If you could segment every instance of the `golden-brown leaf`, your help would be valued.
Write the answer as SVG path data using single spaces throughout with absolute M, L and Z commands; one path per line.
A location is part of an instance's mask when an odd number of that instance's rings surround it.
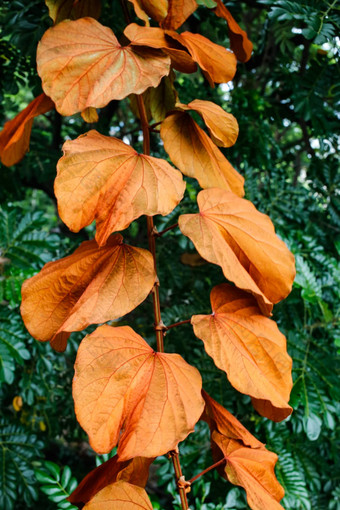
M 100 249 L 94 240 L 83 242 L 73 254 L 60 260 L 46 264 L 38 274 L 25 281 L 22 288 L 22 298 L 21 313 L 26 326 L 33 337 L 41 341 L 52 340 L 60 334 L 64 335 L 63 341 L 56 346 L 61 350 L 66 347 L 67 336 L 65 332 L 79 331 L 91 324 L 101 323 L 118 318 L 131 311 L 145 299 L 151 290 L 156 277 L 151 253 L 146 250 L 125 245 L 120 233 L 110 237 L 106 246 Z
M 165 149 L 173 163 L 181 170 L 183 174 L 197 179 L 202 188 L 212 188 L 217 187 L 231 191 L 240 196 L 244 196 L 244 178 L 236 171 L 210 138 L 198 125 L 191 117 L 188 113 L 177 111 L 169 115 L 163 122 L 161 126 L 161 137 L 163 141 Z
M 198 6 L 195 0 L 168 0 L 168 9 L 166 18 L 161 22 L 161 26 L 166 29 L 177 30 L 186 20 L 197 8 Z
M 290 293 L 295 275 L 294 257 L 288 249 L 284 242 L 276 236 L 274 227 L 268 216 L 259 212 L 250 201 L 240 198 L 230 192 L 216 188 L 200 191 L 197 199 L 200 213 L 180 216 L 179 221 L 179 226 L 183 234 L 189 237 L 203 258 L 221 267 L 226 278 L 234 283 L 239 288 L 250 291 L 256 298 L 263 314 L 270 315 L 273 304 L 283 299 Z
M 43 93 L 36 98 L 21 112 L 13 119 L 7 122 L 0 134 L 0 152 L 1 162 L 8 167 L 17 163 L 21 160 L 29 149 L 30 136 L 34 117 L 47 112 L 54 108 L 54 104 L 52 100 Z
M 279 422 L 291 414 L 292 410 L 288 403 L 292 384 L 291 370 L 292 366 L 292 361 L 286 350 L 286 340 L 283 334 L 279 331 L 275 322 L 262 315 L 253 296 L 227 284 L 222 284 L 213 288 L 210 296 L 212 311 L 212 315 L 194 315 L 191 320 L 195 335 L 204 342 L 205 350 L 213 359 L 217 367 L 225 371 L 231 384 L 239 391 L 257 399 L 268 402 L 264 414 L 268 418 Z
M 38 46 L 37 53 L 38 73 L 42 80 L 43 89 L 55 102 L 57 110 L 63 115 L 71 115 L 92 106 L 98 108 L 103 107 L 114 99 L 122 99 L 132 93 L 139 94 L 151 86 L 156 87 L 163 76 L 168 75 L 170 70 L 170 58 L 158 50 L 142 48 L 143 50 L 129 46 L 122 47 L 111 30 L 103 26 L 92 18 L 82 18 L 74 21 L 66 20 L 47 30 Z
M 145 487 L 149 476 L 149 467 L 155 459 L 137 457 L 128 461 L 121 462 L 116 455 L 97 467 L 87 474 L 77 487 L 67 499 L 71 503 L 81 508 L 102 489 L 107 486 L 118 481 L 124 481 L 143 488 Z
M 185 73 L 192 73 L 196 71 L 197 65 L 189 54 L 184 46 L 180 44 L 177 40 L 167 36 L 163 29 L 154 27 L 143 27 L 133 23 L 126 27 L 124 34 L 130 41 L 132 46 L 146 46 L 155 49 L 161 49 L 170 56 L 172 66 L 179 71 Z
M 184 32 L 179 34 L 173 31 L 165 31 L 169 36 L 175 39 L 187 48 L 193 60 L 198 63 L 201 68 L 207 75 L 211 84 L 216 83 L 226 83 L 233 79 L 236 72 L 237 61 L 235 55 L 223 47 L 212 42 L 208 39 L 201 35 L 188 32 Z
M 202 389 L 202 395 L 205 401 L 205 410 L 202 419 L 208 423 L 211 431 L 217 430 L 221 434 L 227 439 L 231 439 L 240 442 L 241 445 L 253 448 L 264 448 L 264 444 L 257 440 L 234 416 Z
M 138 17 L 145 22 L 148 27 L 149 25 L 149 16 L 160 23 L 167 15 L 168 7 L 168 0 L 128 0 L 133 4 L 136 15 Z
M 74 20 L 80 18 L 88 16 L 97 19 L 99 18 L 101 11 L 101 0 L 44 0 L 47 6 L 49 11 L 49 15 L 56 24 L 66 19 L 70 19 Z
M 107 453 L 118 443 L 118 455 L 120 460 L 127 460 L 135 456 L 154 457 L 162 455 L 171 450 L 192 431 L 202 412 L 204 404 L 201 394 L 201 378 L 197 369 L 187 364 L 180 355 L 154 352 L 146 342 L 129 327 L 125 326 L 113 328 L 104 324 L 80 343 L 75 366 L 75 375 L 73 385 L 73 394 L 77 419 L 88 434 L 91 446 L 97 453 Z
M 240 446 L 239 442 L 229 439 L 225 437 L 217 431 L 213 431 L 211 436 L 213 441 L 221 451 L 223 455 L 227 460 L 224 470 L 225 476 L 232 484 L 241 486 L 246 490 L 248 503 L 252 510 L 262 510 L 266 509 L 275 510 L 284 510 L 279 501 L 284 497 L 284 490 L 277 480 L 275 475 L 274 468 L 277 461 L 277 455 L 263 448 L 256 449 Z
M 63 147 L 64 153 L 58 164 L 58 173 L 55 183 L 55 189 L 60 217 L 72 231 L 77 231 L 96 220 L 97 224 L 96 239 L 99 245 L 104 245 L 112 232 L 126 229 L 132 221 L 142 215 L 169 214 L 182 199 L 185 189 L 185 183 L 180 172 L 169 165 L 165 160 L 137 153 L 133 148 L 118 139 L 102 135 L 93 130 L 72 141 L 66 141 Z
M 90 123 L 94 123 L 98 122 L 99 118 L 98 114 L 96 109 L 92 107 L 87 107 L 86 109 L 81 112 L 81 116 L 85 122 Z
M 231 48 L 240 62 L 246 62 L 250 59 L 253 48 L 253 44 L 248 38 L 246 31 L 242 30 L 229 11 L 223 4 L 222 0 L 214 0 L 217 2 L 217 6 L 214 10 L 215 14 L 219 17 L 224 18 L 228 23 L 230 42 Z
M 102 489 L 84 506 L 84 510 L 152 510 L 152 506 L 145 489 L 124 481 L 118 481 Z
M 177 109 L 184 111 L 193 110 L 199 113 L 202 117 L 209 131 L 211 137 L 215 144 L 222 147 L 230 147 L 235 144 L 238 136 L 239 130 L 238 124 L 236 119 L 233 115 L 226 112 L 219 106 L 212 102 L 201 100 L 195 100 L 186 105 L 179 103 L 176 104 Z

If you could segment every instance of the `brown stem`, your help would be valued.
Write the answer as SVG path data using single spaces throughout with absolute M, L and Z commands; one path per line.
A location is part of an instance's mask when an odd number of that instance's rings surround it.
M 187 497 L 186 492 L 184 487 L 180 486 L 180 483 L 183 478 L 183 475 L 180 463 L 178 449 L 168 452 L 171 457 L 175 473 L 177 485 L 181 501 L 182 510 L 187 510 L 189 509 Z
M 168 227 L 162 231 L 158 232 L 155 232 L 154 235 L 156 237 L 160 237 L 167 232 L 177 227 L 178 227 L 178 222 Z
M 168 326 L 166 326 L 166 330 L 179 326 L 183 324 L 190 323 L 191 321 L 191 319 L 187 319 L 187 320 L 180 321 L 172 324 Z
M 192 484 L 193 482 L 208 472 L 214 469 L 220 465 L 224 462 L 226 462 L 226 458 L 222 458 L 221 460 L 215 463 L 204 470 L 188 481 L 188 483 Z

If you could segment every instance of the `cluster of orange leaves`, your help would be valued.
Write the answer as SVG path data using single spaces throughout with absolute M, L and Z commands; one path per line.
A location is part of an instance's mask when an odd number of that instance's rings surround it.
M 45 0 L 55 25 L 45 33 L 38 47 L 37 62 L 44 92 L 13 120 L 8 122 L 0 135 L 0 159 L 7 166 L 17 163 L 28 149 L 30 133 L 34 117 L 55 107 L 62 116 L 80 112 L 86 121 L 96 121 L 97 111 L 111 101 L 142 94 L 148 117 L 161 123 L 160 134 L 166 151 L 177 170 L 164 160 L 137 152 L 119 139 L 104 136 L 94 130 L 64 144 L 64 154 L 58 163 L 55 190 L 60 218 L 74 233 L 96 220 L 96 239 L 84 243 L 70 256 L 45 265 L 39 273 L 24 283 L 22 290 L 22 317 L 29 331 L 37 340 L 50 342 L 55 350 L 64 351 L 71 332 L 119 318 L 136 308 L 153 290 L 157 277 L 153 256 L 148 250 L 125 245 L 120 233 L 141 216 L 167 215 L 179 204 L 186 189 L 182 174 L 196 179 L 203 189 L 198 196 L 199 213 L 179 216 L 179 226 L 205 260 L 220 266 L 226 278 L 236 286 L 225 283 L 211 289 L 211 315 L 196 315 L 190 318 L 195 335 L 203 341 L 206 351 L 238 391 L 251 396 L 254 407 L 262 415 L 275 421 L 283 420 L 292 412 L 288 403 L 291 387 L 291 360 L 286 351 L 286 340 L 269 317 L 274 304 L 285 298 L 290 292 L 295 273 L 293 256 L 275 233 L 272 221 L 244 199 L 243 178 L 230 164 L 218 147 L 231 147 L 238 137 L 238 126 L 235 118 L 210 101 L 194 100 L 187 105 L 180 103 L 175 90 L 173 69 L 191 74 L 199 67 L 211 85 L 230 81 L 235 74 L 237 59 L 244 62 L 251 58 L 252 44 L 220 0 L 213 11 L 228 22 L 231 51 L 213 43 L 202 35 L 176 31 L 197 8 L 196 0 L 130 0 L 137 15 L 146 26 L 131 23 L 126 27 L 121 44 L 110 29 L 96 21 L 100 13 L 98 0 Z M 89 474 L 71 496 L 70 502 L 90 510 L 127 508 L 152 508 L 145 490 L 149 467 L 155 458 L 172 450 L 192 432 L 198 420 L 204 420 L 209 424 L 214 460 L 226 460 L 220 466 L 221 475 L 246 489 L 249 506 L 254 510 L 279 509 L 283 490 L 273 474 L 277 457 L 247 431 L 236 418 L 203 391 L 200 373 L 179 355 L 154 351 L 132 328 L 103 325 L 82 340 L 76 359 L 73 392 L 77 419 L 88 434 L 91 446 L 97 453 L 108 453 L 118 444 L 117 455 Z M 209 135 L 191 118 L 190 111 L 197 112 L 203 119 Z M 157 22 L 160 28 L 150 27 L 149 18 Z

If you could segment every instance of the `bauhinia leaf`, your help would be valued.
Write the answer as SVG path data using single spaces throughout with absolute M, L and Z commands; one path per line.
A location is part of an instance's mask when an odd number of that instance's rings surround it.
M 73 388 L 76 415 L 80 424 L 88 434 L 91 446 L 99 453 L 109 452 L 118 443 L 118 455 L 121 462 L 136 456 L 153 457 L 164 454 L 173 449 L 192 431 L 202 412 L 204 404 L 201 394 L 201 378 L 197 369 L 187 364 L 180 355 L 154 352 L 148 344 L 128 326 L 114 328 L 105 325 L 100 327 L 81 342 L 77 355 Z
M 179 219 L 179 226 L 183 234 L 189 237 L 203 258 L 221 267 L 226 278 L 234 283 L 238 287 L 252 293 L 256 298 L 263 314 L 270 315 L 273 304 L 283 299 L 290 293 L 295 275 L 294 257 L 288 249 L 284 242 L 276 236 L 274 227 L 269 217 L 258 211 L 250 201 L 238 197 L 230 192 L 215 188 L 199 192 L 197 199 L 200 211 L 198 214 L 182 215 Z
M 71 503 L 81 508 L 89 501 L 103 488 L 118 481 L 124 481 L 143 488 L 145 487 L 149 476 L 149 468 L 154 459 L 150 459 L 139 457 L 123 462 L 119 461 L 116 455 L 97 467 L 85 476 L 78 486 L 67 499 Z
M 224 455 L 227 461 L 224 470 L 225 477 L 232 483 L 243 487 L 246 491 L 248 504 L 252 510 L 262 510 L 266 509 L 275 510 L 284 510 L 279 501 L 284 497 L 284 490 L 277 480 L 275 475 L 274 468 L 278 458 L 276 454 L 265 449 L 258 448 L 256 449 L 240 446 L 239 442 L 226 438 L 217 431 L 213 431 L 211 435 L 212 440 L 218 447 L 222 453 L 219 457 L 215 456 L 216 461 Z
M 70 19 L 74 20 L 80 18 L 88 16 L 97 19 L 99 18 L 101 11 L 101 4 L 100 0 L 44 0 L 47 6 L 49 11 L 49 15 L 56 24 L 66 19 Z
M 177 30 L 186 20 L 197 8 L 198 6 L 195 0 L 168 0 L 168 9 L 166 18 L 161 22 L 161 26 L 166 29 L 170 29 Z
M 0 134 L 0 152 L 1 162 L 8 167 L 17 163 L 21 160 L 29 149 L 29 145 L 33 121 L 36 116 L 48 112 L 54 108 L 54 104 L 52 100 L 43 93 L 36 98 L 21 112 L 13 119 L 7 122 Z
M 228 23 L 230 42 L 231 48 L 240 62 L 246 62 L 250 59 L 253 48 L 253 44 L 248 38 L 247 33 L 243 30 L 242 30 L 229 11 L 223 4 L 222 0 L 214 0 L 218 3 L 214 11 L 217 16 L 225 19 Z
M 166 33 L 187 48 L 192 58 L 201 68 L 206 74 L 211 86 L 215 83 L 226 83 L 233 79 L 236 72 L 237 61 L 234 54 L 223 47 L 212 42 L 202 35 L 188 32 L 182 32 L 180 35 L 173 31 L 167 30 Z
M 205 410 L 202 419 L 208 423 L 211 431 L 216 430 L 227 439 L 238 441 L 244 446 L 248 446 L 252 448 L 264 448 L 264 444 L 257 440 L 234 416 L 202 389 L 202 395 L 205 401 Z
M 155 27 L 143 27 L 133 23 L 126 27 L 124 34 L 131 42 L 131 46 L 140 46 L 145 47 L 145 46 L 156 49 L 161 49 L 171 57 L 171 65 L 178 70 L 185 73 L 192 73 L 196 71 L 197 65 L 189 54 L 185 47 L 176 40 L 171 37 L 169 37 L 163 29 Z
M 73 141 L 66 141 L 63 147 L 64 153 L 58 164 L 58 173 L 55 183 L 55 189 L 60 217 L 73 231 L 78 231 L 95 219 L 97 223 L 96 239 L 99 245 L 105 244 L 110 234 L 114 231 L 124 230 L 135 219 L 142 215 L 169 214 L 182 199 L 185 189 L 185 183 L 180 172 L 169 165 L 165 160 L 137 153 L 133 148 L 118 139 L 102 135 L 93 130 Z
M 120 233 L 110 237 L 106 246 L 100 249 L 94 240 L 83 242 L 73 254 L 60 260 L 46 264 L 38 274 L 25 281 L 22 288 L 22 298 L 21 313 L 26 326 L 33 337 L 41 341 L 50 341 L 56 345 L 58 350 L 64 350 L 66 346 L 65 332 L 80 331 L 89 325 L 119 318 L 132 310 L 146 298 L 152 288 L 156 277 L 151 253 L 146 250 L 125 245 Z M 59 344 L 60 334 L 63 341 Z
M 144 489 L 124 481 L 119 481 L 108 486 L 99 491 L 85 506 L 83 510 L 152 510 L 152 506 L 147 494 Z
M 63 115 L 71 115 L 88 107 L 101 108 L 114 99 L 122 99 L 132 93 L 139 94 L 151 86 L 156 87 L 163 76 L 168 75 L 170 70 L 170 58 L 158 50 L 143 48 L 143 50 L 129 46 L 122 47 L 111 30 L 92 18 L 82 18 L 74 21 L 66 20 L 47 30 L 38 46 L 37 53 L 38 73 L 42 80 L 43 89 L 55 102 L 57 110 Z
M 230 147 L 235 144 L 238 136 L 239 130 L 238 124 L 236 119 L 233 115 L 226 112 L 219 106 L 212 102 L 200 100 L 195 100 L 186 105 L 179 103 L 176 105 L 177 109 L 185 111 L 192 110 L 198 112 L 202 117 L 209 131 L 211 137 L 215 144 L 222 147 Z
M 217 367 L 225 371 L 231 384 L 239 391 L 266 403 L 265 407 L 258 409 L 260 413 L 275 421 L 281 421 L 291 414 L 292 410 L 288 403 L 292 384 L 291 370 L 292 366 L 292 361 L 286 350 L 286 339 L 279 331 L 275 322 L 262 315 L 253 296 L 227 284 L 222 284 L 213 288 L 210 296 L 212 311 L 212 315 L 197 315 L 192 317 L 191 321 L 196 336 L 204 342 L 205 350 L 213 359 Z
M 191 117 L 188 113 L 177 111 L 168 115 L 161 125 L 161 137 L 163 141 L 165 149 L 173 163 L 186 175 L 197 179 L 201 187 L 206 188 L 213 188 L 217 187 L 231 191 L 240 196 L 244 196 L 244 179 L 232 166 L 215 144 Z
M 205 411 L 202 418 L 208 423 L 211 433 L 211 438 L 213 457 L 216 462 L 225 458 L 227 463 L 218 468 L 219 473 L 235 485 L 240 485 L 246 490 L 248 503 L 253 510 L 260 510 L 269 509 L 278 510 L 282 508 L 279 502 L 284 495 L 283 489 L 275 477 L 274 468 L 277 458 L 275 454 L 267 450 L 264 445 L 260 442 L 232 415 L 204 391 L 202 391 L 206 404 Z

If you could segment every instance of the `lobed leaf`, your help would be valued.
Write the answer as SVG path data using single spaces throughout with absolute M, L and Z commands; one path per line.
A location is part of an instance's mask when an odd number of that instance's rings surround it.
M 222 0 L 214 0 L 218 3 L 214 11 L 217 16 L 226 20 L 228 24 L 230 41 L 231 48 L 235 54 L 238 60 L 242 62 L 246 62 L 250 59 L 253 48 L 253 44 L 248 38 L 247 33 L 243 30 L 240 27 L 233 17 L 228 9 L 223 4 Z
M 37 61 L 38 73 L 42 80 L 43 89 L 55 102 L 57 110 L 63 115 L 71 115 L 90 107 L 100 108 L 106 106 L 112 99 L 121 100 L 132 93 L 139 94 L 151 86 L 157 86 L 163 76 L 168 75 L 170 70 L 170 60 L 168 56 L 157 50 L 144 48 L 140 49 L 129 46 L 122 47 L 111 30 L 92 18 L 82 18 L 74 21 L 66 20 L 47 30 L 38 46 L 37 53 Z
M 136 486 L 124 481 L 119 481 L 104 488 L 100 491 L 85 505 L 84 510 L 122 510 L 122 508 L 125 510 L 152 510 L 152 506 L 147 494 L 143 488 Z
M 157 214 L 168 215 L 182 199 L 185 189 L 185 183 L 180 172 L 161 159 L 137 153 L 133 148 L 116 138 L 104 136 L 93 130 L 72 141 L 66 141 L 63 147 L 64 153 L 57 166 L 58 172 L 55 182 L 55 192 L 58 202 L 59 215 L 72 231 L 77 231 L 96 220 L 97 226 L 96 239 L 99 245 L 104 245 L 112 232 L 122 230 L 128 227 L 132 221 L 144 214 L 149 216 Z
M 36 98 L 21 112 L 13 119 L 7 122 L 0 134 L 0 157 L 3 164 L 8 167 L 17 164 L 24 156 L 29 149 L 30 137 L 34 118 L 39 115 L 48 112 L 54 108 L 54 104 L 52 100 L 44 94 L 41 94 Z
M 181 170 L 183 174 L 197 179 L 201 187 L 206 188 L 213 188 L 217 187 L 231 191 L 240 196 L 244 196 L 244 179 L 232 166 L 222 153 L 216 146 L 209 137 L 187 113 L 178 111 L 168 115 L 161 125 L 161 137 L 163 141 L 165 149 L 173 163 Z
M 81 342 L 77 355 L 73 385 L 73 394 L 77 419 L 88 434 L 91 446 L 97 453 L 107 453 L 118 443 L 118 455 L 121 462 L 137 456 L 154 457 L 164 454 L 173 449 L 192 432 L 202 412 L 204 404 L 201 394 L 201 377 L 197 369 L 187 364 L 180 355 L 154 352 L 148 344 L 128 326 L 114 328 L 105 325 L 100 327 Z
M 200 211 L 198 214 L 181 215 L 179 219 L 179 226 L 183 234 L 189 237 L 202 257 L 211 262 L 220 266 L 226 278 L 235 283 L 236 286 L 249 292 L 255 296 L 262 313 L 268 316 L 271 312 L 273 304 L 285 298 L 291 290 L 295 274 L 294 257 L 288 249 L 284 242 L 276 236 L 274 227 L 269 217 L 258 211 L 250 201 L 240 198 L 228 191 L 214 188 L 199 192 L 197 199 Z
M 281 421 L 291 414 L 292 410 L 288 403 L 292 384 L 291 370 L 292 366 L 292 361 L 286 350 L 286 339 L 279 331 L 275 322 L 262 315 L 253 296 L 227 284 L 222 284 L 213 288 L 210 296 L 212 311 L 212 315 L 194 315 L 191 320 L 196 336 L 204 342 L 205 350 L 213 359 L 217 367 L 225 371 L 230 382 L 237 390 L 254 398 L 254 407 L 266 417 L 275 421 Z M 259 406 L 255 405 L 259 400 Z
M 151 253 L 146 250 L 125 245 L 120 233 L 110 237 L 106 246 L 100 248 L 94 240 L 83 242 L 73 254 L 60 260 L 46 264 L 41 271 L 23 284 L 21 312 L 25 325 L 34 338 L 41 341 L 49 341 L 56 350 L 65 350 L 69 332 L 79 331 L 94 323 L 99 323 L 119 318 L 132 310 L 144 300 L 152 289 L 156 277 Z

